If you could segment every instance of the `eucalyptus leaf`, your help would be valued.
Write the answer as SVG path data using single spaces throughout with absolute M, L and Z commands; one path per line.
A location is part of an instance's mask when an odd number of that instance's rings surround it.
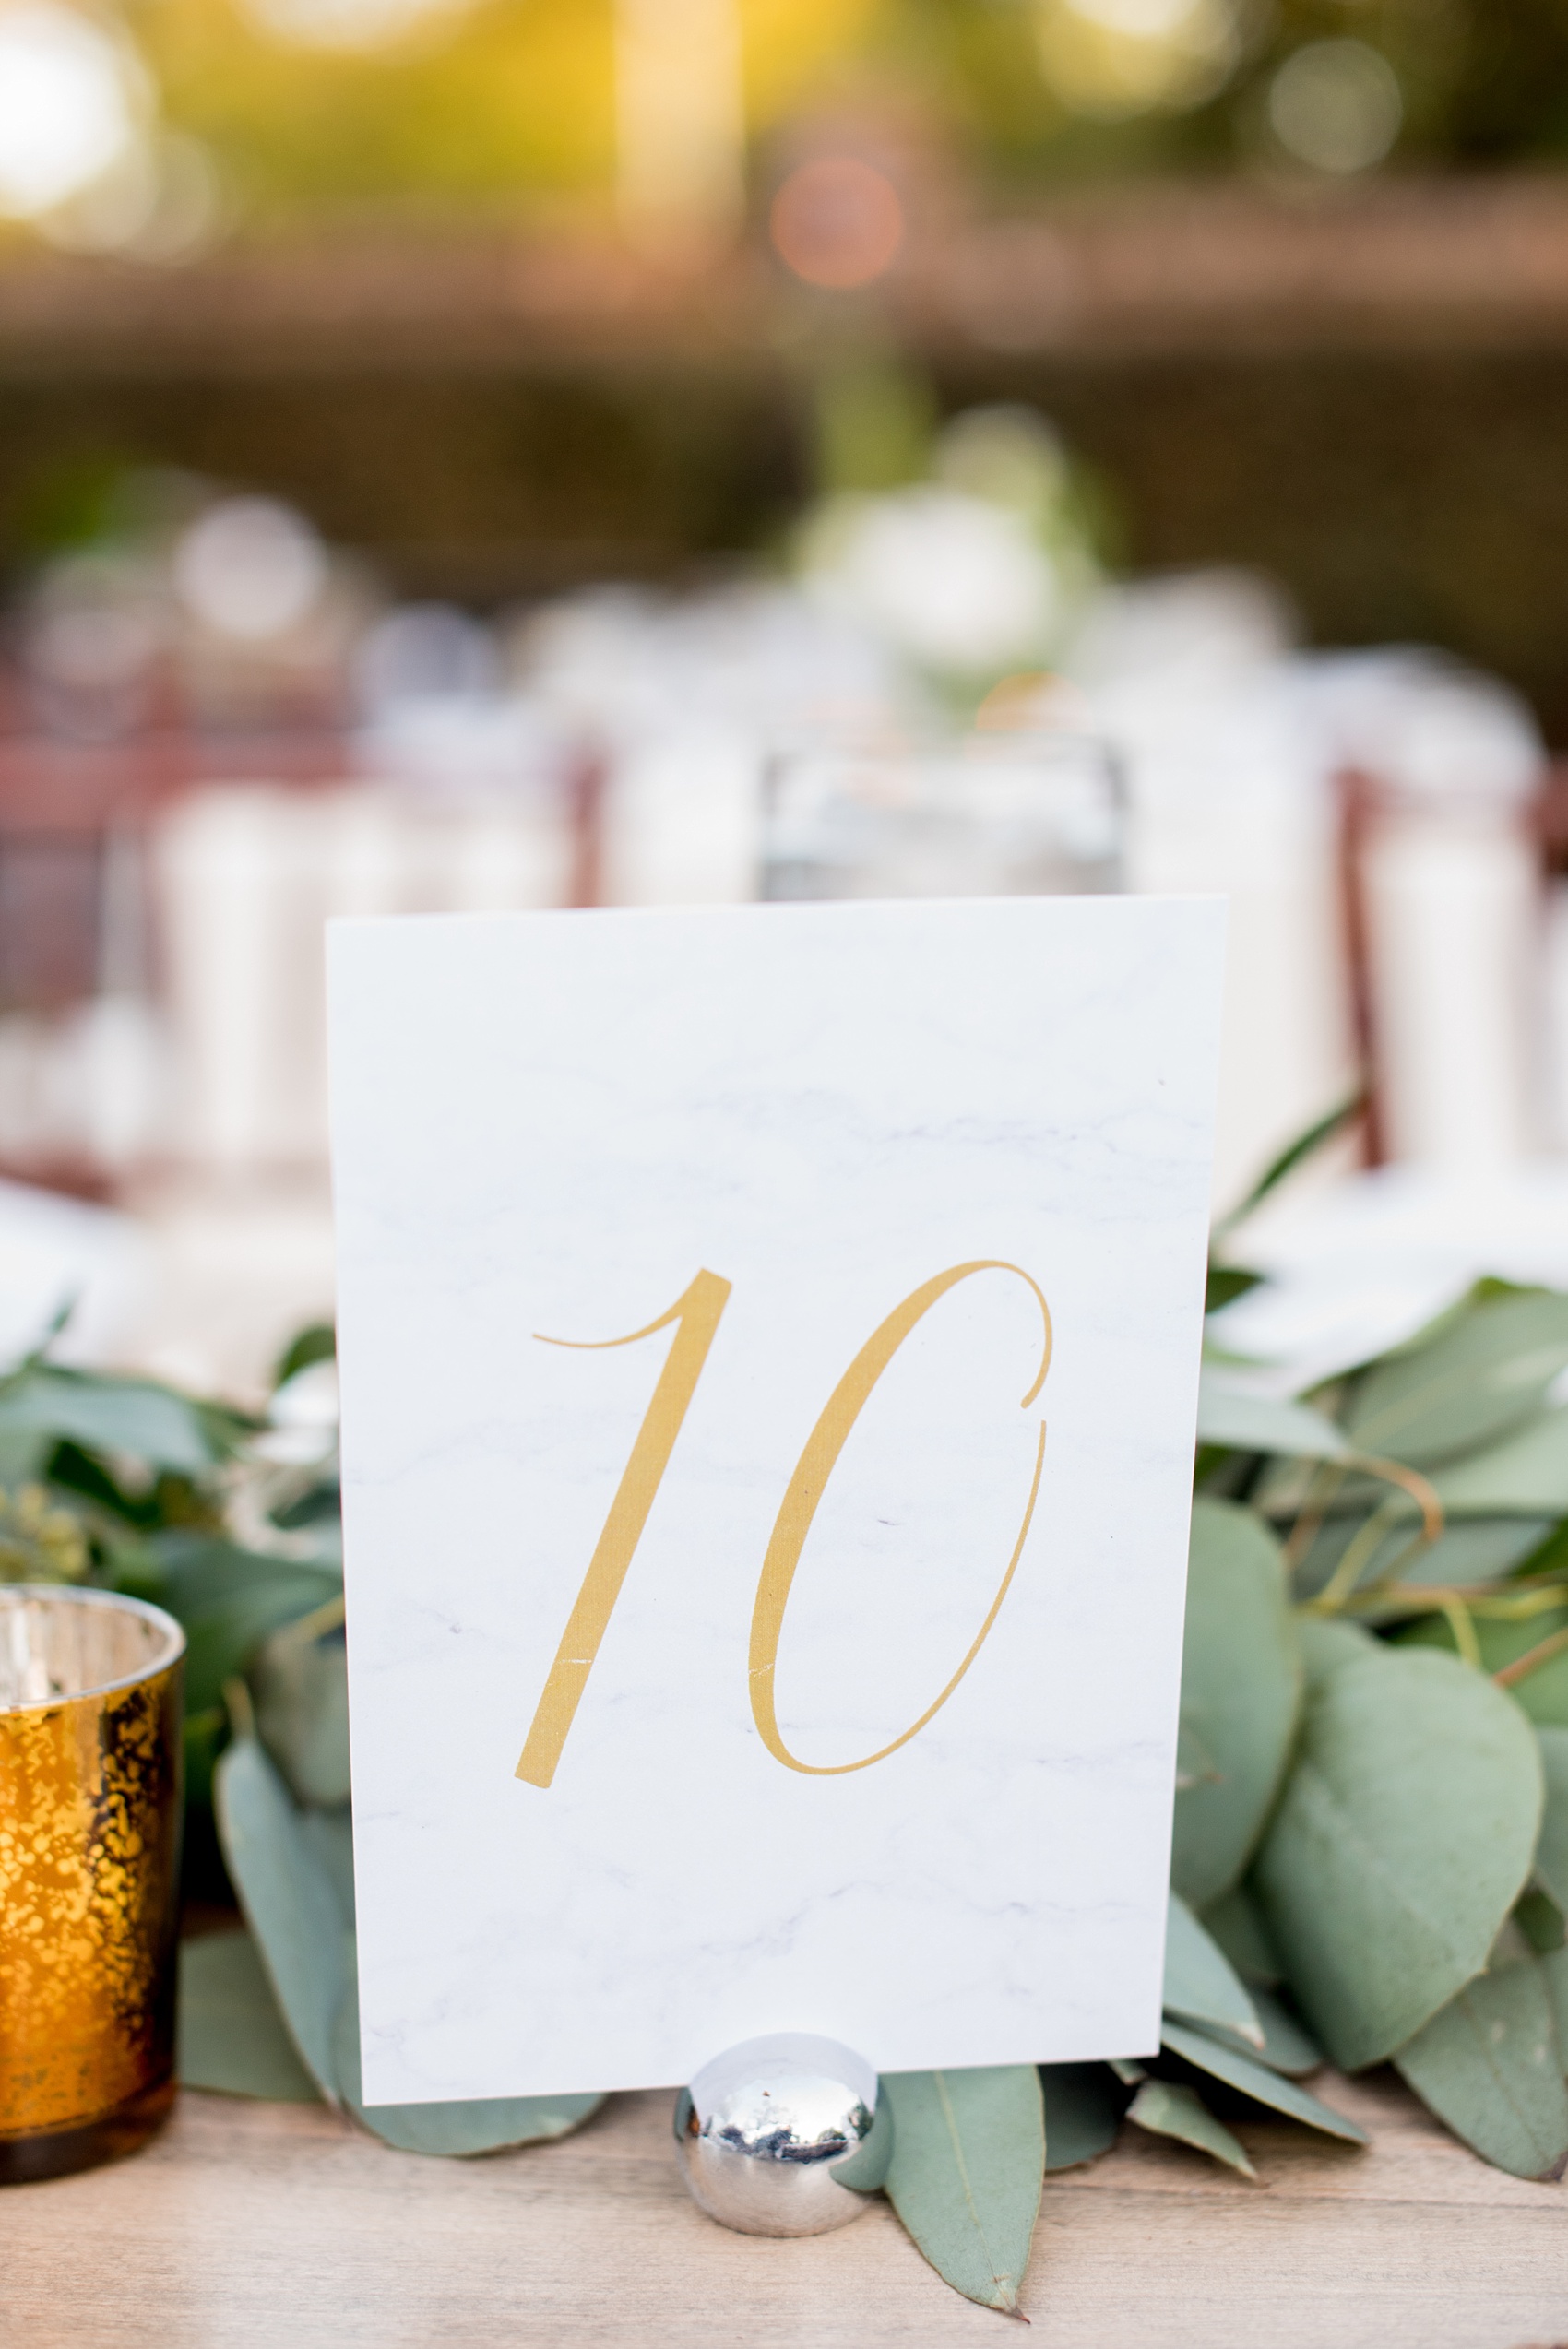
M 341 1915 L 350 1928 L 356 1925 L 352 1825 L 350 1809 L 346 1806 L 337 1809 L 305 1809 L 299 1814 L 300 1832 L 314 1861 L 329 1880 Z
M 157 1600 L 186 1623 L 254 1591 L 286 1589 L 299 1597 L 302 1613 L 341 1593 L 341 1573 L 275 1553 L 246 1548 L 220 1535 L 163 1530 L 154 1534 L 143 1544 L 142 1555 L 155 1561 L 160 1579 Z
M 1193 2088 L 1152 2078 L 1139 2086 L 1126 2117 L 1149 2132 L 1178 2140 L 1209 2155 L 1254 2181 L 1256 2172 L 1237 2138 L 1208 2111 Z
M 45 1445 L 47 1484 L 76 1506 L 85 1503 L 98 1519 L 101 1537 L 119 1548 L 139 1534 L 144 1539 L 173 1517 L 183 1523 L 215 1520 L 216 1496 L 202 1494 L 202 1480 L 176 1472 L 94 1453 L 70 1440 L 51 1441 Z
M 1165 2046 L 1181 2058 L 1255 2101 L 1328 2135 L 1360 2145 L 1367 2142 L 1365 2132 L 1354 2122 L 1326 2106 L 1277 2070 L 1202 2032 L 1167 2021 L 1162 2035 Z
M 1552 1520 L 1568 1514 L 1568 1406 L 1559 1406 L 1527 1421 L 1498 1443 L 1467 1455 L 1436 1473 L 1431 1481 L 1449 1518 L 1512 1513 Z
M 493 2099 L 365 2106 L 362 2094 L 359 2010 L 356 1989 L 351 1971 L 332 2037 L 339 2093 L 358 2120 L 385 2142 L 405 2152 L 442 2157 L 473 2157 L 563 2136 L 584 2122 L 603 2102 L 602 2094 L 588 2094 L 522 2099 Z
M 1471 1623 L 1484 1673 L 1492 1674 L 1519 1661 L 1552 1634 L 1568 1628 L 1568 1603 L 1522 1620 L 1498 1621 L 1477 1617 Z M 1568 1648 L 1561 1648 L 1511 1686 L 1511 1694 L 1529 1719 L 1540 1726 L 1568 1727 Z M 1410 1625 L 1396 1635 L 1396 1644 L 1454 1651 L 1456 1644 L 1453 1627 L 1444 1616 L 1435 1615 Z
M 1545 1800 L 1535 1863 L 1536 1878 L 1562 1912 L 1568 1913 L 1568 1728 L 1551 1726 L 1538 1728 L 1545 1784 Z
M 254 1580 L 227 1597 L 183 1616 L 187 1640 L 185 1677 L 188 1704 L 200 1711 L 218 1702 L 225 1683 L 243 1671 L 268 1635 L 320 1605 L 325 1579 L 312 1571 L 279 1563 L 278 1572 Z
M 1539 1548 L 1521 1562 L 1520 1574 L 1537 1575 L 1560 1572 L 1568 1566 L 1568 1516 L 1557 1523 L 1543 1538 Z
M 893 2151 L 894 2127 L 891 2103 L 879 2092 L 877 2107 L 869 2134 L 848 2158 L 835 2162 L 833 2174 L 837 2183 L 866 2195 L 881 2190 L 885 2185 Z
M 1175 1790 L 1178 1795 L 1199 1785 L 1222 1784 L 1222 1774 L 1215 1757 L 1189 1719 L 1183 1717 L 1179 1721 L 1175 1772 Z
M 186 1712 L 182 1731 L 186 1803 L 200 1809 L 210 1809 L 213 1798 L 213 1775 L 218 1757 L 228 1741 L 229 1721 L 226 1708 L 219 1703 L 196 1713 Z
M 1196 1428 L 1198 1441 L 1262 1453 L 1323 1460 L 1341 1460 L 1350 1458 L 1353 1449 L 1344 1433 L 1326 1417 L 1305 1404 L 1273 1399 L 1223 1377 L 1206 1362 L 1201 1369 Z
M 219 1932 L 184 1942 L 180 1949 L 177 2046 L 177 2071 L 183 2085 L 225 2094 L 284 2102 L 319 2102 L 318 2094 L 285 2027 L 254 1940 L 247 1931 Z
M 185 1678 L 187 1707 L 199 1712 L 218 1702 L 225 1681 L 243 1671 L 259 1644 L 278 1629 L 341 1596 L 339 1572 L 244 1548 L 221 1537 L 160 1535 L 144 1546 L 143 1557 L 154 1564 L 154 1572 L 137 1572 L 137 1591 L 168 1609 L 181 1622 L 188 1636 Z
M 340 1603 L 290 1623 L 267 1638 L 257 1651 L 249 1673 L 259 1736 L 299 1802 L 327 1807 L 347 1803 L 350 1792 L 346 1650 Z
M 1539 1961 L 1528 1955 L 1476 1978 L 1393 2057 L 1406 2081 L 1438 2117 L 1491 2163 L 1521 2177 L 1558 2177 L 1568 2156 L 1568 2095 L 1549 1987 Z
M 1353 1622 L 1302 1613 L 1297 1616 L 1298 1638 L 1303 1670 L 1305 1697 L 1310 1700 L 1341 1667 L 1360 1657 L 1376 1657 L 1383 1652 L 1380 1643 L 1367 1631 Z
M 1523 1895 L 1513 1912 L 1512 1923 L 1519 1928 L 1530 1949 L 1538 1955 L 1562 1949 L 1568 1939 L 1568 1930 L 1563 1913 L 1546 1892 L 1532 1889 Z M 1494 1952 L 1493 1963 L 1498 1963 Z
M 1568 1406 L 1559 1406 L 1533 1416 L 1501 1439 L 1433 1469 L 1429 1479 L 1450 1524 L 1476 1518 L 1530 1517 L 1549 1526 L 1568 1513 Z M 1348 1477 L 1324 1499 L 1329 1514 L 1361 1514 L 1381 1503 L 1394 1524 L 1417 1522 L 1420 1513 L 1414 1498 L 1372 1477 L 1358 1475 Z M 1289 1488 L 1281 1484 L 1270 1496 L 1271 1505 L 1279 1506 L 1289 1496 Z
M 1546 1291 L 1509 1291 L 1474 1296 L 1409 1344 L 1384 1356 L 1353 1382 L 1340 1421 L 1358 1452 L 1399 1460 L 1422 1470 L 1495 1440 L 1538 1415 L 1554 1380 L 1568 1363 L 1568 1296 Z
M 1072 2063 L 1039 2067 L 1044 2104 L 1047 2174 L 1052 2174 L 1090 2162 L 1111 2149 L 1117 2137 L 1128 2101 L 1127 2091 L 1106 2063 Z
M 279 1389 L 302 1371 L 324 1360 L 333 1360 L 336 1356 L 336 1330 L 332 1323 L 316 1323 L 303 1327 L 291 1341 L 278 1360 L 273 1372 L 273 1389 Z
M 1324 1625 L 1308 1643 L 1310 1685 L 1299 1753 L 1252 1878 L 1295 1997 L 1337 2064 L 1348 2070 L 1382 2060 L 1410 2037 L 1485 1967 L 1493 1940 L 1529 1874 L 1541 1815 L 1542 1782 L 1538 1748 L 1516 1705 L 1488 1679 L 1446 1656 L 1323 1640 Z
M 1252 1215 L 1298 1168 L 1309 1161 L 1348 1127 L 1359 1121 L 1367 1113 L 1367 1089 L 1360 1085 L 1354 1092 L 1314 1121 L 1280 1150 L 1244 1196 L 1216 1226 L 1217 1234 L 1229 1231 Z
M 1240 1884 L 1204 1909 L 1200 1921 L 1253 1993 L 1255 2006 L 1258 1987 L 1272 1988 L 1282 1980 L 1283 1970 L 1249 1890 Z
M 1162 2002 L 1167 2011 L 1231 2030 L 1255 2046 L 1263 2046 L 1263 2035 L 1251 1997 L 1221 1949 L 1198 1921 L 1184 1901 L 1173 1892 L 1170 1897 Z
M 1521 1923 L 1521 1911 L 1527 1913 L 1530 1895 L 1526 1893 L 1503 1924 L 1490 1957 L 1488 1971 L 1494 1974 L 1507 1966 L 1529 1958 L 1534 1952 L 1534 1943 Z
M 214 1775 L 215 1811 L 226 1864 L 291 2036 L 326 2100 L 338 2103 L 333 2036 L 337 2017 L 354 1975 L 351 1930 L 330 1869 L 291 1800 L 283 1781 L 254 1736 L 239 1736 L 220 1759 Z
M 1254 2049 L 1238 2035 L 1213 2024 L 1199 2025 L 1206 2035 L 1287 2077 L 1303 2077 L 1320 2068 L 1326 2059 L 1323 2048 L 1289 2009 L 1265 1988 L 1249 1985 L 1253 2006 L 1264 2035 L 1262 2049 Z
M 1254 1513 L 1232 1503 L 1199 1497 L 1193 1506 L 1181 1696 L 1181 1732 L 1189 1752 L 1199 1748 L 1210 1759 L 1211 1770 L 1179 1787 L 1175 1801 L 1171 1880 L 1179 1894 L 1197 1905 L 1213 1900 L 1235 1884 L 1247 1864 L 1281 1782 L 1300 1703 L 1301 1672 L 1281 1548 Z
M 1242 1296 L 1263 1284 L 1265 1275 L 1244 1267 L 1217 1263 L 1211 1259 L 1207 1268 L 1205 1302 L 1206 1315 L 1218 1312 Z
M 1568 2064 L 1568 1946 L 1538 1955 L 1538 1963 L 1552 2010 L 1560 2053 Z
M 299 1531 L 335 1524 L 341 1516 L 341 1490 L 339 1477 L 336 1474 L 319 1478 L 303 1491 L 271 1513 L 271 1522 L 283 1531 Z
M 1551 1530 L 1552 1520 L 1525 1515 L 1503 1515 L 1491 1517 L 1457 1518 L 1447 1523 L 1436 1541 L 1425 1547 L 1401 1567 L 1398 1581 L 1402 1587 L 1418 1588 L 1423 1584 L 1467 1584 L 1500 1580 L 1529 1559 Z
M 41 1481 L 53 1441 L 48 1436 L 29 1429 L 11 1429 L 0 1424 L 0 1489 L 14 1489 L 20 1485 Z
M 45 1435 L 54 1440 L 69 1440 L 90 1450 L 127 1455 L 159 1467 L 192 1476 L 203 1476 L 224 1458 L 231 1446 L 221 1439 L 224 1416 L 152 1381 L 90 1375 L 38 1363 L 0 1385 L 0 1433 Z
M 328 2102 L 345 2101 L 372 2132 L 402 2150 L 442 2155 L 473 2155 L 564 2134 L 603 2101 L 598 2094 L 364 2107 L 361 2093 L 358 2011 L 353 1919 L 351 1821 L 348 1810 L 296 1809 L 278 1772 L 253 1736 L 232 1746 L 217 1772 L 218 1812 L 226 1859 L 290 2035 Z
M 885 2189 L 901 2221 L 926 2259 L 959 2293 L 983 2305 L 1008 2311 L 1016 2308 L 1039 2212 L 1046 2157 L 1044 2106 L 1039 2072 L 1033 2065 L 885 2075 L 881 2085 L 892 2105 L 896 2134 Z

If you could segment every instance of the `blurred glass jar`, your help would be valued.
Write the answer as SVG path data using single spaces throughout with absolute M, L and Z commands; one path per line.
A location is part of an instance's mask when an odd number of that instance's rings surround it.
M 161 1609 L 103 1593 L 29 1585 L 0 1589 L 0 2184 L 74 2172 L 134 2150 L 160 2126 L 174 2098 L 174 2003 L 181 1785 L 180 1755 L 184 1632 Z
M 1123 886 L 1123 803 L 1121 777 L 1108 745 L 1087 733 L 976 734 L 945 749 L 855 751 L 810 747 L 778 753 L 768 767 L 764 811 L 761 896 L 769 900 L 1105 893 Z

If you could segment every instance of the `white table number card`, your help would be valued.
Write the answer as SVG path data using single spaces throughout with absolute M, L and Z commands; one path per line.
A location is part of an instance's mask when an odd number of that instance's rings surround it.
M 330 968 L 352 1753 L 365 2095 L 373 2105 L 675 2084 L 730 2045 L 781 2030 L 826 2035 L 889 2070 L 1137 2055 L 1157 2046 L 1225 921 L 1219 901 L 1081 897 L 403 919 L 334 925 Z

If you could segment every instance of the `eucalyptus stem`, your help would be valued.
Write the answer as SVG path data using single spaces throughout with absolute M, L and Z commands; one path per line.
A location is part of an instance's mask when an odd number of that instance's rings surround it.
M 1378 1505 L 1348 1547 L 1324 1590 L 1305 1604 L 1304 1612 L 1328 1615 L 1341 1611 L 1357 1590 L 1362 1571 L 1375 1555 L 1395 1519 L 1399 1493 L 1415 1501 L 1421 1513 L 1422 1525 L 1410 1543 L 1401 1549 L 1372 1587 L 1381 1590 L 1397 1582 L 1413 1560 L 1438 1538 L 1443 1529 L 1444 1513 L 1441 1501 L 1428 1479 L 1405 1465 L 1370 1455 L 1356 1457 L 1353 1465 L 1397 1488 Z
M 1454 1635 L 1456 1649 L 1462 1660 L 1474 1669 L 1483 1670 L 1483 1660 L 1470 1609 L 1463 1601 L 1456 1598 L 1449 1598 L 1442 1601 L 1442 1611 Z
M 1396 1496 L 1391 1495 L 1377 1506 L 1348 1546 L 1327 1584 L 1316 1596 L 1306 1603 L 1304 1612 L 1329 1615 L 1338 1612 L 1359 1586 L 1363 1570 L 1375 1555 L 1390 1527 L 1391 1512 L 1396 1507 Z
M 1499 1669 L 1491 1676 L 1498 1685 L 1506 1688 L 1515 1687 L 1559 1654 L 1568 1650 L 1568 1625 L 1564 1625 L 1509 1665 Z
M 1370 1618 L 1385 1613 L 1420 1615 L 1441 1609 L 1452 1601 L 1463 1605 L 1474 1617 L 1486 1620 L 1527 1620 L 1532 1615 L 1548 1612 L 1568 1602 L 1568 1587 L 1555 1579 L 1550 1585 L 1515 1593 L 1501 1590 L 1491 1582 L 1462 1585 L 1431 1584 L 1394 1588 L 1377 1583 L 1352 1596 L 1342 1611 Z
M 1345 1469 L 1338 1463 L 1324 1463 L 1313 1469 L 1310 1476 L 1301 1507 L 1285 1545 L 1284 1555 L 1288 1569 L 1292 1570 L 1301 1563 L 1322 1524 L 1329 1504 L 1345 1476 Z

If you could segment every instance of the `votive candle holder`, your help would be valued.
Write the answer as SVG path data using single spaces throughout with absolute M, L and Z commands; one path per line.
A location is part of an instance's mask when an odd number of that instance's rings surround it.
M 141 2145 L 165 2118 L 174 2097 L 174 1999 L 182 1788 L 181 1749 L 184 1631 L 162 1609 L 116 1595 L 53 1585 L 0 1585 L 0 2184 L 53 2177 L 111 2160 Z

